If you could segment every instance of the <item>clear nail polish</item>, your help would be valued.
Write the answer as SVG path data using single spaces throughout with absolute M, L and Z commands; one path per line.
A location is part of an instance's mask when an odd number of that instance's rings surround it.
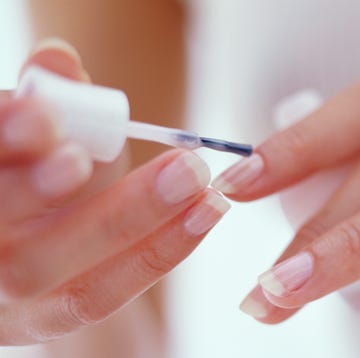
M 264 163 L 262 157 L 258 154 L 253 154 L 251 157 L 243 159 L 232 167 L 216 178 L 212 184 L 214 188 L 226 194 L 233 194 L 243 191 L 244 187 L 252 183 L 259 177 L 262 172 L 264 167 Z
M 164 201 L 170 204 L 177 204 L 206 188 L 210 180 L 210 173 L 209 169 L 203 160 L 193 153 L 187 152 L 178 157 L 161 171 L 157 179 L 157 189 Z
M 279 297 L 285 297 L 290 295 L 303 287 L 312 275 L 314 267 L 314 260 L 312 255 L 307 252 L 303 252 L 275 266 L 271 269 L 263 274 L 259 278 L 259 282 L 263 289 L 273 295 Z
M 229 203 L 222 197 L 219 194 L 211 192 L 205 198 L 190 211 L 185 219 L 185 227 L 187 231 L 191 234 L 195 236 L 201 235 L 205 233 L 213 227 L 223 216 L 231 207 Z

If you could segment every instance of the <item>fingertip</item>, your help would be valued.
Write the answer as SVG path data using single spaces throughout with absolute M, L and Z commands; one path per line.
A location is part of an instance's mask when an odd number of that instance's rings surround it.
M 50 49 L 56 49 L 65 53 L 72 57 L 74 61 L 81 65 L 82 63 L 81 57 L 75 47 L 63 39 L 55 37 L 48 37 L 38 42 L 33 49 L 30 55 L 30 57 L 31 57 L 39 53 L 46 51 Z
M 90 82 L 90 77 L 83 67 L 80 55 L 74 47 L 62 39 L 56 38 L 48 38 L 39 42 L 30 55 L 29 58 L 21 70 L 21 75 L 30 65 L 36 65 L 45 68 L 62 76 L 75 80 Z
M 199 236 L 204 234 L 216 225 L 226 213 L 230 210 L 231 206 L 229 202 L 223 198 L 220 194 L 212 190 L 207 190 L 205 197 L 188 212 L 185 218 L 184 226 L 187 232 L 192 236 Z
M 249 189 L 254 183 L 260 177 L 264 170 L 265 165 L 264 160 L 260 154 L 256 153 L 251 156 L 252 157 L 242 159 L 237 163 L 224 172 L 213 181 L 212 184 L 213 187 L 221 192 L 226 195 L 233 198 L 240 198 L 248 193 Z
M 35 165 L 32 171 L 32 178 L 34 186 L 39 193 L 45 197 L 57 199 L 70 194 L 77 190 L 89 180 L 92 174 L 93 164 L 89 153 L 79 144 L 72 142 L 68 142 L 58 148 L 46 158 Z
M 15 155 L 21 158 L 34 158 L 47 153 L 51 150 L 60 139 L 62 135 L 57 122 L 56 112 L 47 105 L 41 102 L 30 99 L 11 100 L 1 111 L 0 132 L 0 142 L 2 159 L 5 155 L 10 158 Z
M 280 308 L 275 307 L 272 314 L 264 318 L 256 318 L 257 321 L 263 324 L 270 325 L 277 325 L 283 323 L 289 319 L 296 314 L 298 310 L 296 310 Z
M 252 290 L 240 304 L 239 309 L 244 313 L 252 317 L 261 323 L 271 325 L 278 324 L 288 319 L 295 314 L 299 310 L 295 309 L 286 309 L 278 307 L 270 302 L 259 285 Z
M 258 320 L 262 320 L 269 316 L 275 307 L 266 299 L 260 286 L 258 285 L 250 292 L 240 304 L 239 307 L 240 311 Z

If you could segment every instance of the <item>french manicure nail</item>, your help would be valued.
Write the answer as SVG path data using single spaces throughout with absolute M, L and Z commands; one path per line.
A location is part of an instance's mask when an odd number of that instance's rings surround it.
M 185 219 L 185 227 L 186 231 L 195 236 L 203 234 L 212 228 L 223 216 L 231 207 L 229 203 L 223 198 L 219 194 L 210 192 L 201 202 L 190 211 Z
M 271 269 L 263 274 L 259 278 L 259 283 L 266 292 L 278 297 L 287 297 L 303 287 L 312 275 L 314 267 L 314 261 L 313 256 L 306 252 L 303 252 L 275 266 Z
M 267 300 L 262 291 L 262 288 L 258 285 L 255 289 L 251 291 L 248 295 L 241 303 L 239 307 L 242 312 L 253 317 L 257 319 L 265 318 L 274 310 L 274 306 Z
M 46 38 L 40 41 L 34 48 L 32 52 L 32 56 L 33 55 L 42 51 L 49 48 L 58 49 L 64 51 L 68 53 L 74 58 L 75 58 L 78 63 L 81 64 L 81 58 L 79 54 L 75 48 L 70 44 L 64 40 L 63 39 L 54 37 L 55 38 Z
M 170 204 L 177 204 L 195 194 L 206 187 L 210 180 L 210 173 L 209 169 L 203 160 L 193 153 L 190 152 L 182 154 L 161 171 L 157 179 L 157 189 L 164 201 Z
M 241 191 L 243 187 L 250 184 L 258 178 L 262 172 L 264 167 L 264 162 L 262 158 L 259 154 L 253 154 L 251 157 L 243 159 L 232 167 L 216 178 L 212 184 L 214 188 L 226 194 L 234 194 Z
M 92 162 L 87 152 L 79 145 L 75 143 L 67 143 L 56 151 L 43 161 L 36 165 L 33 171 L 33 176 L 34 184 L 38 191 L 44 195 L 50 197 L 58 197 L 69 193 L 88 180 L 92 172 Z
M 263 303 L 255 300 L 251 297 L 247 297 L 240 305 L 240 309 L 242 312 L 255 318 L 264 318 L 268 315 L 267 310 Z

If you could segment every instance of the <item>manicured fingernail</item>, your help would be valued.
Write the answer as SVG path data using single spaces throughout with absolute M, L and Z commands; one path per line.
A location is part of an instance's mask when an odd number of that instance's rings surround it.
M 274 309 L 274 306 L 268 301 L 264 295 L 260 286 L 257 286 L 242 302 L 239 307 L 242 312 L 255 318 L 259 319 L 267 317 Z
M 182 154 L 161 171 L 157 179 L 157 189 L 164 201 L 170 204 L 175 204 L 179 203 L 203 189 L 207 186 L 210 180 L 210 173 L 208 168 L 204 161 L 202 160 L 196 155 L 190 152 Z
M 49 197 L 58 197 L 69 193 L 77 188 L 88 180 L 92 172 L 92 162 L 88 153 L 79 145 L 75 143 L 69 143 L 64 145 L 35 167 L 33 173 L 34 184 L 40 193 Z
M 226 194 L 234 194 L 242 191 L 244 186 L 249 185 L 259 177 L 263 170 L 264 166 L 264 162 L 261 156 L 257 154 L 254 154 L 250 157 L 242 160 L 238 163 L 226 171 L 217 178 L 216 178 L 212 184 L 214 188 Z
M 314 267 L 314 261 L 313 256 L 306 252 L 297 255 L 275 266 L 270 270 L 263 274 L 259 278 L 259 283 L 266 292 L 278 297 L 285 297 L 290 295 L 303 287 L 312 275 Z
M 268 314 L 266 308 L 263 303 L 255 300 L 251 297 L 247 297 L 240 305 L 240 309 L 242 312 L 255 318 L 265 318 Z
M 36 54 L 46 49 L 52 48 L 53 49 L 58 49 L 62 51 L 64 51 L 68 53 L 74 58 L 75 58 L 78 63 L 81 64 L 81 58 L 79 54 L 75 48 L 67 42 L 65 40 L 58 38 L 46 38 L 42 40 L 35 46 L 35 47 L 32 52 L 32 55 Z
M 44 107 L 40 108 L 29 108 L 29 105 L 27 108 L 11 113 L 9 117 L 4 120 L 1 132 L 1 140 L 6 147 L 15 151 L 27 150 L 37 148 L 40 146 L 46 146 L 46 143 L 50 141 L 53 142 L 55 138 L 60 138 L 61 136 L 60 130 L 56 124 L 56 120 L 53 113 L 46 111 Z
M 188 213 L 185 219 L 185 229 L 191 234 L 197 236 L 203 234 L 212 228 L 223 216 L 231 207 L 229 203 L 223 198 L 219 194 L 210 192 L 207 196 Z

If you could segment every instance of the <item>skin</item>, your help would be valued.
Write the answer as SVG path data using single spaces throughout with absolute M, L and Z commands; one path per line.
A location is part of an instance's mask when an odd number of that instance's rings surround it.
M 86 187 L 99 168 L 93 167 L 79 180 L 69 181 L 67 186 L 60 185 L 61 191 L 48 191 L 39 186 L 38 170 L 48 164 L 59 176 L 64 168 L 68 172 L 76 172 L 79 163 L 77 156 L 59 156 L 70 142 L 58 135 L 56 123 L 53 119 L 54 110 L 32 98 L 15 99 L 4 93 L 0 105 L 0 184 L 1 197 L 9 202 L 1 214 L 0 227 L 0 283 L 1 299 L 0 345 L 20 345 L 46 342 L 87 326 L 100 322 L 149 288 L 189 254 L 199 243 L 208 229 L 201 233 L 191 231 L 186 224 L 196 208 L 203 207 L 213 215 L 214 224 L 223 214 L 207 204 L 207 199 L 215 196 L 222 201 L 221 197 L 215 191 L 206 189 L 209 175 L 206 165 L 194 154 L 180 150 L 173 150 L 165 153 L 126 175 L 107 188 L 90 192 Z M 48 44 L 33 53 L 24 67 L 35 63 L 76 80 L 88 80 L 87 76 L 74 50 L 65 45 L 52 47 Z M 206 178 L 200 182 L 197 174 L 186 166 L 177 172 L 185 173 L 182 183 L 189 180 L 196 185 L 184 199 L 179 200 L 165 193 L 166 182 L 160 180 L 165 170 L 185 155 L 197 162 Z M 10 141 L 7 135 L 9 126 L 20 121 L 20 127 L 30 122 L 32 130 L 24 134 L 20 131 L 20 140 Z M 77 152 L 82 164 L 92 162 L 84 149 L 77 145 Z M 136 352 L 125 346 L 119 347 L 119 352 L 130 352 L 128 356 L 137 356 Z M 135 322 L 143 319 L 142 326 L 148 325 L 145 308 Z M 134 319 L 134 314 L 127 310 L 127 319 Z M 81 189 L 87 191 L 88 195 L 83 197 Z M 172 192 L 173 185 L 169 184 L 168 189 Z M 130 320 L 127 327 L 131 331 Z
M 74 45 L 82 56 L 84 64 L 94 82 L 112 87 L 120 88 L 126 92 L 130 100 L 132 116 L 135 120 L 176 127 L 182 127 L 184 104 L 185 68 L 184 30 L 184 10 L 181 4 L 174 0 L 139 1 L 121 0 L 87 1 L 89 0 L 65 1 L 29 0 L 34 37 L 36 41 L 54 36 L 66 39 Z M 81 189 L 83 197 L 91 194 L 95 191 L 108 186 L 127 171 L 129 166 L 134 167 L 146 162 L 164 150 L 163 146 L 152 143 L 134 141 L 119 159 L 110 166 L 96 165 L 97 170 L 86 187 Z M 131 304 L 127 309 L 132 316 L 131 310 L 148 315 L 149 310 L 155 327 L 152 331 L 160 331 L 162 336 L 166 330 L 163 310 L 164 284 L 159 284 L 147 292 L 141 299 L 146 302 L 142 305 Z M 91 337 L 79 337 L 77 341 L 100 342 L 101 349 L 95 348 L 82 354 L 87 357 L 91 354 L 97 356 L 96 352 L 104 352 L 103 338 L 103 334 L 94 332 Z M 122 319 L 118 314 L 117 322 L 108 324 L 108 332 L 121 329 L 124 325 L 124 332 L 129 334 L 126 328 L 129 324 L 128 319 Z M 134 340 L 123 335 L 121 353 L 129 357 L 133 356 L 125 348 Z M 52 346 L 50 356 L 64 347 Z M 80 346 L 73 338 L 71 345 Z M 159 343 L 163 339 L 158 337 Z
M 354 170 L 324 206 L 296 235 L 293 241 L 276 262 L 280 263 L 300 252 L 308 252 L 314 260 L 314 271 L 305 285 L 285 297 L 277 297 L 258 286 L 248 295 L 267 307 L 267 316 L 258 320 L 269 324 L 281 322 L 290 317 L 304 305 L 344 286 L 360 278 L 360 267 L 358 260 L 360 236 L 359 201 L 356 194 L 360 171 L 357 163 L 359 159 L 359 109 L 360 85 L 356 84 L 329 101 L 318 111 L 294 126 L 271 137 L 256 150 L 265 163 L 264 169 L 259 177 L 250 184 L 229 195 L 232 200 L 249 201 L 267 196 L 300 181 L 321 170 L 351 161 L 355 163 Z M 84 53 L 96 81 L 108 84 L 120 84 L 137 101 L 134 105 L 135 117 L 143 119 L 166 118 L 176 118 L 178 111 L 182 106 L 183 90 L 181 77 L 183 66 L 182 27 L 183 19 L 181 11 L 173 17 L 175 8 L 179 9 L 173 1 L 140 2 L 143 14 L 151 14 L 158 24 L 163 22 L 157 20 L 165 15 L 167 30 L 162 32 L 159 25 L 155 31 L 139 31 L 138 22 L 129 33 L 135 37 L 126 42 L 124 26 L 134 26 L 126 20 L 130 18 L 126 10 L 137 18 L 139 2 L 119 1 L 116 15 L 106 14 L 103 5 L 99 8 L 92 4 L 88 9 L 89 2 L 79 1 L 76 9 L 69 14 L 66 2 L 50 2 L 32 0 L 35 15 L 42 14 L 42 19 L 34 22 L 38 37 L 46 33 L 47 29 L 72 40 Z M 164 101 L 170 87 L 166 87 L 161 96 L 156 96 L 156 101 L 146 101 L 146 95 L 137 96 L 139 89 L 148 94 L 148 85 L 155 82 L 160 78 L 170 78 L 172 94 L 169 101 Z M 165 45 L 162 50 L 156 52 L 155 59 L 164 66 L 145 66 L 154 54 L 148 45 L 148 36 L 154 33 L 165 36 L 157 45 Z M 121 62 L 124 66 L 116 66 L 109 71 L 102 71 L 106 67 L 100 60 L 105 58 L 116 59 L 116 64 Z M 132 70 L 135 66 L 144 79 L 152 72 L 156 81 L 135 81 Z M 94 23 L 93 10 L 98 10 L 96 18 L 100 25 L 95 36 L 89 37 L 86 29 L 91 28 Z M 108 45 L 117 41 L 121 43 L 121 52 L 115 47 Z M 80 16 L 89 25 L 84 29 L 78 20 Z M 97 36 L 108 39 L 110 41 L 97 41 Z M 169 104 L 171 108 L 167 113 L 163 106 Z M 172 49 L 163 56 L 163 52 L 167 47 Z M 148 26 L 148 22 L 141 21 L 141 26 Z M 69 19 L 66 26 L 62 23 L 65 18 Z M 156 85 L 154 93 L 159 93 Z M 168 77 L 180 74 L 180 77 Z M 154 72 L 154 69 L 165 71 Z M 116 31 L 108 31 L 109 27 Z M 95 38 L 96 46 L 92 46 Z M 115 1 L 110 6 L 116 6 Z M 142 63 L 141 58 L 147 58 Z
M 261 174 L 245 187 L 239 188 L 228 196 L 237 201 L 250 201 L 270 195 L 325 169 L 340 166 L 347 162 L 352 162 L 354 167 L 352 171 L 320 211 L 301 228 L 289 246 L 276 262 L 277 265 L 302 253 L 308 253 L 313 261 L 313 269 L 308 279 L 298 288 L 280 295 L 275 295 L 259 285 L 248 296 L 266 309 L 266 316 L 257 319 L 264 323 L 272 324 L 282 322 L 298 311 L 303 305 L 307 304 L 358 280 L 360 276 L 360 266 L 358 258 L 360 243 L 360 205 L 357 185 L 360 179 L 359 152 L 360 146 L 358 140 L 360 133 L 359 119 L 360 115 L 359 101 L 360 97 L 360 84 L 355 84 L 328 101 L 323 107 L 300 122 L 281 132 L 275 134 L 258 147 L 255 151 L 262 159 L 265 164 Z

